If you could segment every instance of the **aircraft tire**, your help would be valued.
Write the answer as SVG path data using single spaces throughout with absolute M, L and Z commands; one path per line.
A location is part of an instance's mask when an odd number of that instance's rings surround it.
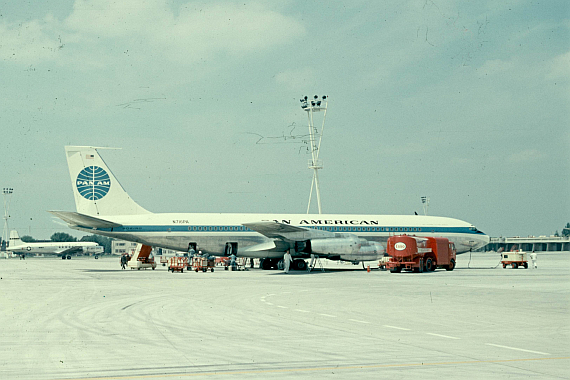
M 299 259 L 297 259 L 293 261 L 293 268 L 296 270 L 306 270 L 307 268 L 307 264 L 305 260 Z
M 64 255 L 62 255 L 62 260 L 65 260 L 66 258 L 66 256 Z
M 261 269 L 266 270 L 270 270 L 272 267 L 272 263 L 271 259 L 266 258 L 260 260 L 260 265 Z
M 69 254 L 67 257 L 68 260 L 71 260 L 71 256 Z

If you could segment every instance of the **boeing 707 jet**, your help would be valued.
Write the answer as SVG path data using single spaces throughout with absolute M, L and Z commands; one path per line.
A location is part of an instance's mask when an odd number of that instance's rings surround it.
M 377 260 L 385 254 L 385 242 L 389 236 L 400 234 L 445 237 L 455 244 L 458 253 L 476 249 L 489 243 L 489 237 L 471 224 L 457 219 L 442 217 L 411 215 L 278 214 L 228 213 L 151 213 L 135 202 L 122 187 L 101 157 L 96 147 L 66 145 L 65 149 L 77 211 L 49 211 L 78 230 L 147 245 L 182 251 L 193 249 L 217 256 L 227 256 L 233 253 L 241 257 L 261 258 L 263 269 L 273 268 L 288 250 L 293 258 L 293 268 L 302 269 L 306 267 L 305 259 L 313 255 L 334 260 L 341 260 L 355 263 Z

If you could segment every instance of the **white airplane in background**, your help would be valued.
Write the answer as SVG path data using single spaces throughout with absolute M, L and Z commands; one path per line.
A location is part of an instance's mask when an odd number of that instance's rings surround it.
M 94 242 L 32 242 L 26 243 L 21 240 L 16 230 L 10 231 L 9 245 L 5 250 L 21 256 L 23 255 L 32 254 L 55 255 L 60 256 L 64 259 L 71 259 L 71 254 L 75 254 L 81 252 L 84 254 L 93 254 L 97 259 L 99 254 L 103 253 L 104 249 L 103 247 Z
M 455 244 L 458 253 L 476 249 L 489 243 L 489 237 L 469 223 L 453 218 L 413 215 L 407 216 L 387 215 L 296 214 L 210 213 L 151 213 L 137 204 L 124 190 L 98 153 L 99 148 L 82 146 L 66 146 L 65 150 L 76 204 L 76 212 L 64 211 L 49 211 L 68 223 L 70 227 L 78 230 L 152 246 L 182 251 L 193 249 L 217 256 L 227 256 L 233 253 L 241 257 L 261 258 L 263 269 L 274 268 L 288 250 L 293 258 L 292 267 L 298 269 L 306 268 L 305 259 L 314 254 L 324 258 L 354 262 L 375 261 L 384 255 L 386 241 L 389 236 L 400 234 L 445 237 Z

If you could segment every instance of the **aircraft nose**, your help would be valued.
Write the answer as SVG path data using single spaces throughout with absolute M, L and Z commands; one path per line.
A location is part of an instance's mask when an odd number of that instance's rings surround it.
M 480 248 L 485 246 L 490 243 L 490 238 L 488 235 L 484 234 L 483 235 L 479 237 L 478 241 L 477 248 Z

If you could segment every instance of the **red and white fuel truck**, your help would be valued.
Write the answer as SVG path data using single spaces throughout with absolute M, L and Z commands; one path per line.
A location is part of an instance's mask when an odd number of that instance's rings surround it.
M 404 270 L 416 272 L 433 271 L 437 268 L 443 268 L 449 271 L 454 270 L 456 263 L 456 251 L 454 245 L 448 239 L 439 237 L 420 237 L 405 235 L 396 235 L 388 238 L 387 245 L 387 254 L 390 258 L 386 265 L 386 269 L 388 269 L 393 273 L 398 273 Z

